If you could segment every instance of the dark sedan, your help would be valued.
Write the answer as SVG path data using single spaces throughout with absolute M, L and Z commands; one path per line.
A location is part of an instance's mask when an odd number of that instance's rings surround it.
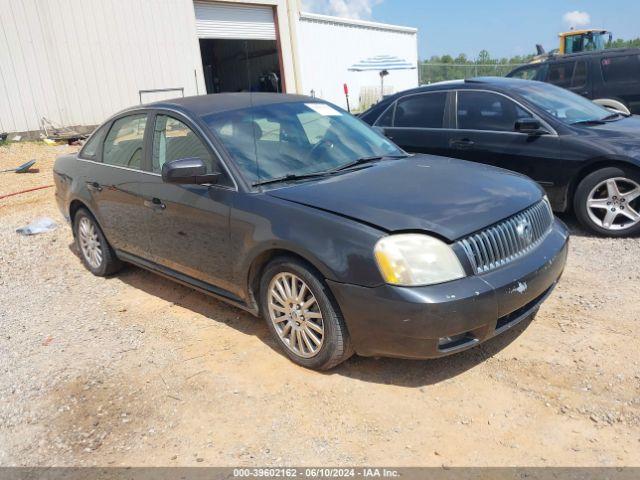
M 429 358 L 461 351 L 502 332 L 534 314 L 559 279 L 566 260 L 568 235 L 564 226 L 554 218 L 542 188 L 522 175 L 459 160 L 426 155 L 410 157 L 366 124 L 330 104 L 307 97 L 269 94 L 222 94 L 147 105 L 121 112 L 100 126 L 78 154 L 58 158 L 54 168 L 56 195 L 61 211 L 70 221 L 83 264 L 96 275 L 114 274 L 124 262 L 141 266 L 264 317 L 278 345 L 293 361 L 310 368 L 329 369 L 353 354 Z
M 584 226 L 597 233 L 610 236 L 634 235 L 640 231 L 640 118 L 608 110 L 567 90 L 546 83 L 516 79 L 494 78 L 480 78 L 463 81 L 445 82 L 399 93 L 379 103 L 360 117 L 381 130 L 398 145 L 410 152 L 438 154 L 497 166 L 528 175 L 545 188 L 554 210 L 561 212 L 572 210 Z

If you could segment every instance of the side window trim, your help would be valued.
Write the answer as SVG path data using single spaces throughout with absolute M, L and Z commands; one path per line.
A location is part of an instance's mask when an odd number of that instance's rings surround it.
M 164 115 L 181 122 L 194 132 L 197 137 L 209 151 L 212 155 L 213 159 L 221 166 L 223 171 L 231 180 L 233 187 L 222 185 L 211 185 L 209 186 L 229 190 L 239 191 L 238 182 L 219 151 L 207 135 L 203 131 L 201 127 L 193 122 L 179 111 L 166 108 L 162 108 L 153 110 L 153 120 L 149 142 L 151 146 L 148 150 L 148 156 L 149 174 L 160 176 L 162 175 L 159 173 L 152 172 L 152 164 L 153 134 L 155 131 L 155 123 L 157 116 Z
M 540 121 L 543 126 L 548 130 L 551 135 L 557 136 L 556 130 L 547 122 L 529 108 L 517 100 L 501 92 L 479 89 L 457 89 L 455 92 L 455 130 L 462 130 L 458 128 L 458 117 L 457 113 L 458 109 L 458 96 L 459 92 L 477 92 L 493 94 L 501 96 L 511 101 L 521 108 L 526 112 L 531 115 L 531 117 Z M 465 130 L 468 131 L 472 131 L 490 133 L 526 135 L 528 134 L 512 131 L 484 130 Z
M 457 129 L 457 95 L 456 91 L 446 91 L 445 109 L 444 114 L 443 125 L 442 130 Z

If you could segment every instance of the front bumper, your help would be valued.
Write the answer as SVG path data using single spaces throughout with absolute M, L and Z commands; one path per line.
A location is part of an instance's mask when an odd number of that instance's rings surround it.
M 505 331 L 531 315 L 551 292 L 561 275 L 566 262 L 569 234 L 563 223 L 556 219 L 550 232 L 537 248 L 512 263 L 485 274 L 469 276 L 459 280 L 426 287 L 399 287 L 388 285 L 370 288 L 327 281 L 339 304 L 356 351 L 359 355 L 407 358 L 433 358 L 464 350 Z

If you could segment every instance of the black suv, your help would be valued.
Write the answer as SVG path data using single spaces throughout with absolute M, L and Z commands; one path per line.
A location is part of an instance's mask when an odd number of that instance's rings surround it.
M 603 106 L 615 109 L 624 113 L 640 114 L 640 48 L 631 49 L 611 49 L 594 52 L 587 52 L 553 57 L 543 62 L 519 67 L 509 73 L 507 77 L 542 81 L 566 88 Z

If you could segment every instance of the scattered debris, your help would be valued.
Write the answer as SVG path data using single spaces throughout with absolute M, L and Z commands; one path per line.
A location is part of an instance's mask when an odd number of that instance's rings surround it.
M 58 225 L 51 219 L 47 217 L 43 217 L 35 220 L 27 226 L 23 227 L 17 229 L 16 232 L 25 236 L 38 234 L 43 233 L 54 230 Z
M 15 135 L 11 140 L 15 142 L 19 142 L 22 138 L 23 137 L 19 135 Z
M 37 160 L 33 159 L 27 162 L 26 162 L 15 168 L 0 171 L 0 173 L 14 172 L 15 173 L 24 173 L 28 171 L 36 162 L 36 161 Z
M 79 141 L 85 139 L 88 135 L 79 132 L 68 127 L 62 127 L 56 125 L 45 117 L 41 117 L 41 127 L 44 132 L 41 136 L 47 145 L 60 145 L 66 143 L 70 145 L 77 145 Z

